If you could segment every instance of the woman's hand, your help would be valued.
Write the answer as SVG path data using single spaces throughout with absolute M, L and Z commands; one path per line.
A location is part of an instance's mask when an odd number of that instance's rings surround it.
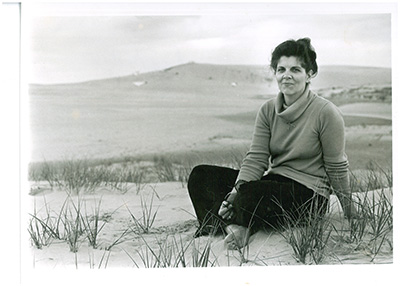
M 233 218 L 234 214 L 233 205 L 233 201 L 234 201 L 237 194 L 236 190 L 233 190 L 226 199 L 226 200 L 223 201 L 218 212 L 218 215 L 222 217 L 225 220 L 230 220 Z
M 356 219 L 360 219 L 360 215 L 357 210 L 357 209 L 352 201 L 351 201 L 344 212 L 345 218 L 349 219 L 347 220 Z
M 339 199 L 341 202 L 344 214 L 344 217 L 349 220 L 356 219 L 360 219 L 360 216 L 355 205 L 353 199 L 352 201 L 351 195 L 346 195 L 348 196 L 339 196 Z

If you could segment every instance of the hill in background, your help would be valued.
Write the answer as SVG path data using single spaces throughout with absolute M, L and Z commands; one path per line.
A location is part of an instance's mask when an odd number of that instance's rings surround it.
M 46 93 L 54 94 L 58 91 L 64 92 L 65 89 L 90 90 L 99 92 L 112 90 L 122 92 L 126 92 L 138 90 L 142 92 L 173 92 L 193 94 L 212 95 L 225 89 L 234 90 L 234 94 L 247 95 L 258 95 L 275 94 L 277 90 L 272 73 L 267 66 L 255 65 L 222 65 L 191 63 L 187 63 L 162 70 L 146 73 L 77 83 L 49 85 L 31 85 L 31 94 L 35 94 L 39 89 L 41 94 Z M 351 66 L 321 66 L 317 77 L 313 79 L 312 84 L 314 89 L 320 89 L 336 87 L 346 87 L 370 85 L 384 85 L 391 84 L 391 69 L 387 68 L 359 67 Z
M 266 99 L 276 96 L 278 90 L 273 76 L 266 66 L 222 65 L 188 63 L 163 70 L 147 73 L 78 83 L 45 85 L 31 85 L 29 103 L 30 109 L 29 120 L 33 161 L 53 160 L 64 159 L 69 157 L 80 158 L 118 157 L 189 150 L 210 149 L 228 149 L 232 146 L 246 146 L 252 135 L 254 118 L 257 110 Z M 319 74 L 312 83 L 313 89 L 338 105 L 357 102 L 373 102 L 365 115 L 365 106 L 350 107 L 350 115 L 357 113 L 358 118 L 352 118 L 351 125 L 376 124 L 377 120 L 366 121 L 364 116 L 371 117 L 371 110 L 376 113 L 376 101 L 384 105 L 377 115 L 391 118 L 390 110 L 391 92 L 391 70 L 383 68 L 343 67 L 321 67 Z M 379 124 L 391 124 L 390 118 L 383 123 L 381 118 Z

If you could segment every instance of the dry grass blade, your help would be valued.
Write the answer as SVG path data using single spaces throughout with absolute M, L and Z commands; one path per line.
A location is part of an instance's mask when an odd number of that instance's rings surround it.
M 79 240 L 80 236 L 84 233 L 84 229 L 82 226 L 82 220 L 81 205 L 82 203 L 79 196 L 78 197 L 77 205 L 73 201 L 71 197 L 70 201 L 72 205 L 72 210 L 70 207 L 66 208 L 64 212 L 63 217 L 64 218 L 63 223 L 65 234 L 65 238 L 70 248 L 70 251 L 75 253 L 79 251 L 78 250 L 80 245 Z
M 105 247 L 106 250 L 109 251 L 115 246 L 123 242 L 123 238 L 127 235 L 129 231 L 131 231 L 129 227 L 128 229 L 124 230 L 118 238 L 114 240 L 111 244 Z
M 85 216 L 82 216 L 82 224 L 83 222 L 85 232 L 91 246 L 96 249 L 98 245 L 98 243 L 97 239 L 99 234 L 106 224 L 108 222 L 104 220 L 102 224 L 100 224 L 100 212 L 101 198 L 96 206 L 95 204 L 95 208 L 92 216 L 87 215 L 87 211 L 86 202 L 85 205 Z
M 192 266 L 195 267 L 211 267 L 216 266 L 216 264 L 217 260 L 211 261 L 210 257 L 211 251 L 211 242 L 207 241 L 206 245 L 201 250 L 200 245 L 200 244 L 196 245 L 195 241 L 194 241 L 192 249 Z
M 123 250 L 128 256 L 138 269 L 139 268 L 141 267 L 136 263 L 136 262 L 134 258 L 124 249 Z
M 134 223 L 137 229 L 139 229 L 141 233 L 149 233 L 149 232 L 153 225 L 156 218 L 158 212 L 158 208 L 154 212 L 153 207 L 153 205 L 154 193 L 152 193 L 151 199 L 149 204 L 141 195 L 141 207 L 142 215 L 140 218 L 136 218 L 136 216 L 132 213 L 128 207 L 127 208 Z

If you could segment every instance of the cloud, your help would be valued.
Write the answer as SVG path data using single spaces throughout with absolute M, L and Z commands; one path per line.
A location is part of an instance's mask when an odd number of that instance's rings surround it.
M 139 71 L 151 71 L 190 61 L 207 62 L 222 64 L 267 64 L 272 50 L 279 43 L 289 38 L 310 37 L 317 51 L 320 64 L 339 64 L 381 66 L 390 66 L 391 50 L 390 14 L 296 15 L 271 15 L 259 13 L 227 14 L 207 15 L 121 16 L 79 16 L 57 17 L 35 17 L 30 24 L 30 49 L 32 68 L 31 82 L 68 82 L 123 75 Z

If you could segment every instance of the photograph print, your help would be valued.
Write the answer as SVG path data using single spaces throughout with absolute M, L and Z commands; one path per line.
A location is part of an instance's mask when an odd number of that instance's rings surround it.
M 29 109 L 25 122 L 29 142 L 22 142 L 22 148 L 29 148 L 29 158 L 24 158 L 27 165 L 27 188 L 20 190 L 26 207 L 22 212 L 22 245 L 27 245 L 24 257 L 32 269 L 102 269 L 320 265 L 364 264 L 393 264 L 392 77 L 392 5 L 382 5 L 372 11 L 367 4 L 280 4 L 276 3 L 228 4 L 47 3 L 22 6 L 22 39 L 25 43 L 23 70 L 27 93 L 23 98 Z

